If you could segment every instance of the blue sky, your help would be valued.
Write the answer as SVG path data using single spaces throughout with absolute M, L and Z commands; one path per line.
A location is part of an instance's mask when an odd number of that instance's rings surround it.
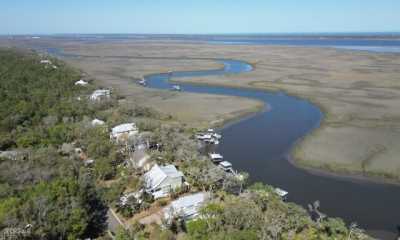
M 304 32 L 400 32 L 400 0 L 254 0 L 120 0 L 0 0 L 0 34 L 37 34 L 60 33 L 281 33 Z

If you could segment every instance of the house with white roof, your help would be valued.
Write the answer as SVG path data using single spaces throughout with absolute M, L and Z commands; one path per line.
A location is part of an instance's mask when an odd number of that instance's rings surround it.
M 82 79 L 78 80 L 80 81 L 75 82 L 75 85 L 84 86 L 85 86 L 89 83 L 87 82 Z
M 139 131 L 135 123 L 124 123 L 126 124 L 121 124 L 114 127 L 111 132 L 110 135 L 110 139 L 115 141 L 118 143 L 125 142 L 131 137 L 138 134 L 140 132 Z
M 210 199 L 210 193 L 205 192 L 198 193 L 182 197 L 174 201 L 169 205 L 163 209 L 163 213 L 164 219 L 168 221 L 166 222 L 170 222 L 175 216 L 184 220 L 189 220 L 194 219 L 198 217 L 200 208 L 204 205 L 206 201 Z
M 46 59 L 44 59 L 39 62 L 42 64 L 51 64 L 51 61 Z
M 177 170 L 175 166 L 172 165 L 162 166 L 155 164 L 151 169 L 151 170 L 144 174 L 145 190 L 147 193 L 152 194 L 155 199 L 168 196 L 170 193 L 172 191 L 182 187 L 183 183 L 183 177 L 184 177 L 183 173 Z
M 99 90 L 95 90 L 92 94 L 91 93 L 90 100 L 95 101 L 101 100 L 101 99 L 105 98 L 107 98 L 105 99 L 110 98 L 111 94 L 111 91 L 106 89 L 97 89 Z

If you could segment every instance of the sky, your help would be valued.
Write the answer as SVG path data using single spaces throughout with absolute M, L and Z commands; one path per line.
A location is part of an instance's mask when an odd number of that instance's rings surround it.
M 43 34 L 66 33 L 144 33 L 199 34 L 250 33 L 298 33 L 321 32 L 400 32 L 400 0 L 228 0 L 106 0 L 0 0 L 0 34 Z

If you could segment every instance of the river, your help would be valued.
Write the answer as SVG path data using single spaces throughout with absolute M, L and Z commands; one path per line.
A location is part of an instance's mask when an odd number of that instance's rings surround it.
M 384 239 L 394 239 L 396 235 L 396 224 L 400 224 L 399 212 L 400 196 L 400 187 L 396 186 L 369 182 L 358 180 L 349 180 L 326 176 L 316 175 L 295 167 L 288 160 L 288 155 L 294 143 L 300 139 L 319 125 L 323 115 L 317 107 L 309 102 L 280 92 L 276 93 L 258 90 L 243 89 L 185 84 L 180 84 L 184 92 L 204 93 L 245 97 L 263 101 L 271 109 L 228 125 L 221 130 L 223 139 L 217 150 L 224 155 L 225 159 L 231 162 L 236 170 L 245 171 L 249 173 L 252 182 L 260 181 L 289 191 L 289 200 L 305 207 L 316 200 L 321 201 L 321 210 L 329 216 L 343 218 L 347 223 L 356 222 L 374 236 Z M 148 87 L 160 89 L 171 89 L 172 83 L 168 83 L 169 77 L 176 81 L 180 77 L 187 77 L 217 75 L 246 72 L 253 70 L 250 64 L 236 60 L 218 60 L 226 66 L 222 69 L 203 71 L 192 71 L 155 74 L 146 76 Z

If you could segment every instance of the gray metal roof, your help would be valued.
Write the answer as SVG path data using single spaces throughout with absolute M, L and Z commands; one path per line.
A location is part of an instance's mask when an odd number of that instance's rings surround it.
M 207 192 L 202 192 L 198 193 L 182 197 L 174 201 L 168 206 L 164 208 L 164 215 L 167 219 L 175 215 L 177 215 L 184 218 L 191 218 L 197 215 L 198 213 L 199 208 L 204 204 L 204 202 L 210 198 L 210 194 Z
M 146 183 L 146 188 L 149 189 L 153 189 L 160 185 L 165 178 L 169 177 L 173 178 L 182 177 L 184 176 L 182 172 L 178 171 L 173 165 L 162 166 L 160 167 L 159 165 L 155 164 L 152 168 L 151 170 L 144 174 L 144 178 Z

